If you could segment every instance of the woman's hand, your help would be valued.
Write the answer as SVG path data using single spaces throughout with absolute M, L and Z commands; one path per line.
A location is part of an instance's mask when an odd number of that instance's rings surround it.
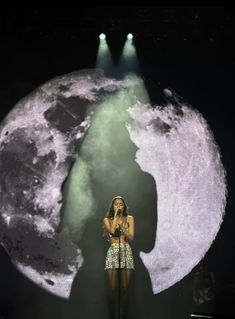
M 122 228 L 123 223 L 122 219 L 118 217 L 117 219 L 117 223 L 118 227 Z

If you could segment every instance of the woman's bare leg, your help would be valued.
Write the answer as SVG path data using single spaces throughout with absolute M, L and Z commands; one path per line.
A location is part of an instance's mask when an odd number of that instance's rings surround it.
M 122 292 L 122 304 L 123 314 L 123 318 L 126 318 L 128 308 L 129 298 L 129 287 L 132 271 L 132 269 L 128 269 L 124 268 L 126 269 L 122 269 L 121 274 Z
M 109 299 L 109 306 L 110 314 L 112 319 L 115 317 L 116 304 L 118 288 L 118 269 L 107 269 L 106 271 L 108 279 L 109 289 L 108 295 Z

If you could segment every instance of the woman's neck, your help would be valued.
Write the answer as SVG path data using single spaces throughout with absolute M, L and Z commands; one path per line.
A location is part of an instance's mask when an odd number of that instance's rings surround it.
M 127 217 L 123 215 L 123 214 L 122 212 L 121 214 L 117 216 L 120 218 L 124 218 Z

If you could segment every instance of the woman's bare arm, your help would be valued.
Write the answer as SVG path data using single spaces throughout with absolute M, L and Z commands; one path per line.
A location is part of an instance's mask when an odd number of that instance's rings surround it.
M 122 231 L 125 237 L 130 241 L 132 241 L 134 238 L 134 217 L 132 216 L 128 216 L 127 221 L 129 224 L 129 229 L 127 230 L 124 229 L 126 228 L 122 228 Z
M 115 232 L 116 227 L 117 223 L 117 219 L 115 216 L 111 225 L 110 223 L 109 218 L 105 217 L 107 218 L 103 218 L 105 219 L 103 220 L 105 229 L 111 234 L 113 235 Z

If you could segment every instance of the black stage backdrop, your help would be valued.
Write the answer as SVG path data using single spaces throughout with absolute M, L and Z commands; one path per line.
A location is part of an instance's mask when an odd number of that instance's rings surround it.
M 234 165 L 235 160 L 234 155 L 234 73 L 235 69 L 234 54 L 234 6 L 153 6 L 141 5 L 117 6 L 98 5 L 82 6 L 63 6 L 40 7 L 30 6 L 14 6 L 1 8 L 0 34 L 1 44 L 0 77 L 1 121 L 15 104 L 39 85 L 53 77 L 81 69 L 94 68 L 95 64 L 98 44 L 98 33 L 104 30 L 112 35 L 110 46 L 114 59 L 118 59 L 123 43 L 123 36 L 130 31 L 138 33 L 138 41 L 136 47 L 139 61 L 152 101 L 157 100 L 158 91 L 166 87 L 170 87 L 201 112 L 208 122 L 221 151 L 223 164 L 227 172 L 228 194 L 225 218 L 217 237 L 204 259 L 208 273 L 212 274 L 216 282 L 212 309 L 210 302 L 196 303 L 193 297 L 195 274 L 201 271 L 199 265 L 189 274 L 174 286 L 155 296 L 151 311 L 156 314 L 156 318 L 167 319 L 190 318 L 190 313 L 213 313 L 235 315 L 235 277 L 234 273 L 235 251 L 234 228 L 235 228 Z M 13 319 L 71 318 L 76 317 L 76 313 L 70 313 L 67 302 L 41 289 L 17 271 L 1 245 L 0 250 L 0 318 Z M 103 318 L 101 314 L 96 314 L 96 318 Z

